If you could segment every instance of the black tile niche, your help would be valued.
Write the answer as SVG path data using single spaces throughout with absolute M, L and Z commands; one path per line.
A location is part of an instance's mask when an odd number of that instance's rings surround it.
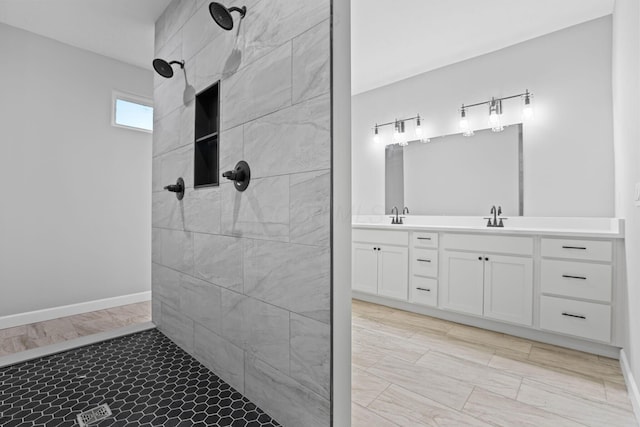
M 219 138 L 220 82 L 218 81 L 208 88 L 196 95 L 195 106 L 195 130 L 194 187 L 218 186 L 219 182 Z

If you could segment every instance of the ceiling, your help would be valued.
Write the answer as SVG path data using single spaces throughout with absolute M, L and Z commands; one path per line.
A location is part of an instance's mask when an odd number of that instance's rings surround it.
M 614 0 L 403 0 L 391 2 L 387 0 L 351 0 L 351 29 L 352 93 L 356 94 L 382 86 L 431 70 L 493 51 L 536 37 L 612 13 Z
M 170 0 L 0 0 L 0 22 L 51 38 L 70 45 L 98 53 L 131 64 L 150 69 L 154 50 L 154 23 L 170 2 Z

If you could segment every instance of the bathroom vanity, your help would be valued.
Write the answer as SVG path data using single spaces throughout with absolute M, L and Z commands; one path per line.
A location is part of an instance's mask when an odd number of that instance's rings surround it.
M 392 224 L 388 216 L 354 216 L 352 237 L 353 297 L 360 299 L 479 327 L 617 358 L 623 331 L 621 300 L 625 293 L 622 271 L 624 234 L 622 220 L 605 218 L 553 218 L 511 217 L 504 228 L 487 228 L 485 220 L 480 217 L 408 216 L 401 225 Z

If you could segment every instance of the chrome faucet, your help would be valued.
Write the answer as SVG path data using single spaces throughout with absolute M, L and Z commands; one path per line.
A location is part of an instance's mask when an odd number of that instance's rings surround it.
M 493 215 L 493 218 L 489 217 L 485 217 L 483 218 L 488 220 L 487 225 L 487 227 L 492 227 L 503 228 L 504 226 L 503 220 L 509 219 L 507 218 L 503 218 L 499 216 L 502 214 L 502 209 L 500 205 L 496 208 L 495 204 L 491 209 L 489 213 Z
M 392 216 L 390 217 L 392 220 L 391 224 L 403 224 L 403 218 L 405 217 L 399 216 L 399 211 L 397 207 L 395 206 L 394 206 L 391 211 Z M 395 210 L 395 216 L 393 216 L 394 212 Z
M 402 214 L 405 215 L 409 214 L 410 213 L 408 207 L 405 206 L 403 209 Z

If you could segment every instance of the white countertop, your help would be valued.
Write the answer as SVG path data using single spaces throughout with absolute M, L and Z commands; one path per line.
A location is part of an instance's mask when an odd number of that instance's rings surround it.
M 430 216 L 408 215 L 404 217 L 404 224 L 399 225 L 391 224 L 390 215 L 360 215 L 353 216 L 352 223 L 353 228 L 360 228 L 394 230 L 425 230 L 519 235 L 540 235 L 606 238 L 624 238 L 624 220 L 619 218 L 590 218 L 568 217 L 510 217 L 504 220 L 504 228 L 486 227 L 487 220 L 482 217 L 450 216 Z

